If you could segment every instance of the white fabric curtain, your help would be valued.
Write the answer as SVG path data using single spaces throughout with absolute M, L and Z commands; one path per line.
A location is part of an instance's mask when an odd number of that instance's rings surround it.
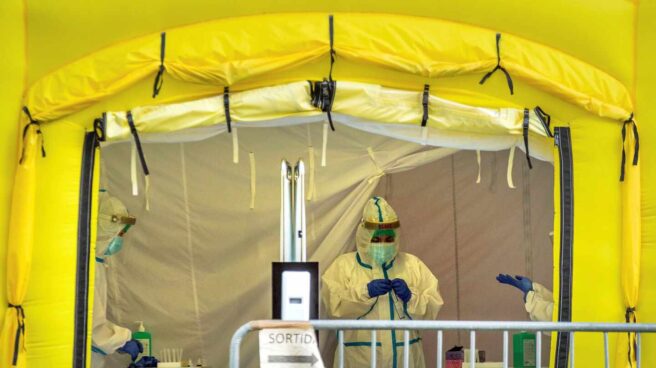
M 301 158 L 308 162 L 308 142 L 322 142 L 321 125 L 254 129 L 242 132 L 239 147 L 243 154 L 252 152 L 255 158 L 257 191 L 254 208 L 250 210 L 251 192 L 251 166 L 247 159 L 233 165 L 231 136 L 225 134 L 195 143 L 145 144 L 144 149 L 151 170 L 150 211 L 144 210 L 145 196 L 132 197 L 130 179 L 130 144 L 118 144 L 102 149 L 101 183 L 111 194 L 120 198 L 137 218 L 137 225 L 127 234 L 125 250 L 110 261 L 110 314 L 117 322 L 134 328 L 132 321 L 143 320 L 153 333 L 154 352 L 161 348 L 183 346 L 191 357 L 205 356 L 216 366 L 224 366 L 231 334 L 240 324 L 252 319 L 270 318 L 270 263 L 278 259 L 279 241 L 279 163 L 283 157 L 293 160 Z M 335 256 L 352 247 L 350 238 L 359 218 L 362 207 L 385 171 L 401 171 L 453 154 L 453 149 L 435 149 L 419 154 L 422 146 L 341 127 L 330 135 L 327 167 L 314 167 L 316 177 L 314 199 L 308 203 L 308 251 L 311 260 L 319 261 L 323 270 Z M 257 360 L 255 340 L 251 338 L 244 347 L 244 358 Z
M 145 144 L 144 149 L 151 172 L 150 211 L 146 211 L 144 194 L 132 196 L 130 177 L 130 144 L 116 144 L 103 148 L 101 155 L 101 185 L 124 202 L 131 213 L 137 216 L 137 224 L 126 236 L 124 250 L 109 261 L 109 315 L 116 323 L 135 329 L 134 321 L 143 320 L 148 330 L 153 333 L 153 351 L 156 355 L 163 348 L 185 348 L 185 358 L 205 357 L 214 367 L 227 366 L 229 340 L 236 329 L 248 320 L 271 318 L 271 297 L 270 264 L 279 257 L 279 162 L 283 158 L 293 161 L 300 157 L 314 174 L 314 183 L 306 183 L 307 188 L 313 187 L 313 199 L 307 203 L 309 259 L 320 262 L 321 273 L 336 256 L 354 248 L 352 237 L 364 203 L 386 176 L 426 165 L 452 155 L 456 149 L 432 148 L 354 129 L 341 123 L 328 137 L 327 167 L 319 166 L 323 131 L 321 123 L 270 128 L 240 130 L 238 150 L 245 159 L 233 164 L 233 142 L 230 134 L 221 134 L 198 142 Z M 257 340 L 254 335 L 246 339 L 242 349 L 242 359 L 247 367 L 258 367 Z M 471 158 L 471 182 L 476 180 L 476 154 Z M 505 159 L 500 159 L 498 176 L 505 180 Z M 119 357 L 109 366 L 124 367 L 126 362 Z M 326 349 L 331 350 L 330 335 L 321 339 Z M 309 165 L 309 153 L 314 154 L 315 165 Z M 431 206 L 423 206 L 422 213 L 431 213 Z M 524 160 L 516 160 L 515 166 L 526 165 Z M 520 184 L 523 177 L 519 174 L 515 181 Z M 332 351 L 323 355 L 330 360 Z M 440 279 L 440 270 L 433 270 Z M 551 186 L 550 179 L 544 185 Z

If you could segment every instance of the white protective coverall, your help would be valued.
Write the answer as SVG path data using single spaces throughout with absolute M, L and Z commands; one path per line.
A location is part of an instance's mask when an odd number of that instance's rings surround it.
M 356 241 L 357 251 L 344 254 L 338 257 L 322 276 L 322 298 L 330 317 L 346 319 L 385 320 L 413 319 L 430 320 L 435 319 L 443 303 L 438 287 L 438 280 L 423 262 L 411 254 L 398 252 L 399 237 L 398 230 L 399 224 L 397 215 L 385 200 L 379 197 L 373 197 L 367 204 L 363 212 L 363 219 L 356 231 Z M 402 330 L 382 331 L 377 332 L 377 367 L 394 368 L 403 367 L 403 355 L 404 335 Z M 367 330 L 345 330 L 344 337 L 345 367 L 369 367 L 371 354 L 371 332 Z M 373 235 L 376 229 L 395 229 L 395 244 L 396 250 L 389 262 L 378 265 L 374 263 L 369 251 Z M 370 298 L 367 285 L 373 280 L 380 279 L 394 280 L 398 278 L 403 279 L 412 293 L 410 299 L 406 304 L 392 291 L 377 297 Z M 425 367 L 421 338 L 418 331 L 410 331 L 410 367 Z M 335 354 L 335 367 L 338 363 L 338 349 Z
M 525 308 L 529 315 L 531 320 L 535 321 L 548 322 L 552 322 L 553 308 L 554 304 L 552 292 L 539 283 L 533 282 L 532 284 L 533 290 L 529 291 L 526 296 Z
M 99 208 L 96 250 L 95 285 L 93 314 L 92 337 L 92 368 L 104 368 L 106 356 L 113 353 L 131 339 L 132 334 L 129 329 L 119 326 L 107 320 L 106 314 L 107 310 L 107 269 L 106 258 L 103 254 L 111 239 L 119 233 L 123 226 L 120 222 L 112 221 L 112 214 L 119 217 L 129 215 L 125 206 L 119 199 L 110 196 L 105 192 L 101 192 L 99 198 Z

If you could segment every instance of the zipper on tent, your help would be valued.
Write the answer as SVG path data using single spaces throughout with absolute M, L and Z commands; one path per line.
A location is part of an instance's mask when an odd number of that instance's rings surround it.
M 80 196 L 78 214 L 77 261 L 75 303 L 74 326 L 73 368 L 84 368 L 86 364 L 88 348 L 87 344 L 89 332 L 88 325 L 89 310 L 90 258 L 91 251 L 90 247 L 93 176 L 95 163 L 95 152 L 98 145 L 98 136 L 95 131 L 85 134 L 83 150 L 80 180 Z
M 560 182 L 560 253 L 558 309 L 558 322 L 572 322 L 572 294 L 573 272 L 573 168 L 572 151 L 570 129 L 565 127 L 555 127 L 554 132 L 554 142 L 558 148 L 560 168 L 559 178 Z M 570 345 L 570 333 L 560 331 L 557 335 L 554 362 L 555 368 L 567 368 Z

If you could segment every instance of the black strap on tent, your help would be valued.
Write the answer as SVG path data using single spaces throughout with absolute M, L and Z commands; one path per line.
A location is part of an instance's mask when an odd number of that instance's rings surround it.
M 633 352 L 637 351 L 637 341 L 632 341 L 632 332 L 628 332 L 628 362 L 630 367 L 632 367 L 632 360 Z M 628 323 L 637 323 L 637 319 L 635 313 L 635 307 L 628 307 L 625 312 L 625 321 L 628 325 Z
M 224 101 L 224 109 L 227 127 L 229 133 L 233 132 L 232 131 L 231 126 L 231 118 L 230 111 L 229 96 L 230 94 L 229 87 L 225 86 L 224 89 L 223 99 Z
M 24 159 L 25 149 L 25 139 L 27 135 L 28 130 L 31 125 L 35 125 L 37 128 L 36 133 L 41 135 L 41 149 L 42 157 L 46 157 L 46 153 L 44 145 L 44 136 L 40 128 L 40 122 L 34 119 L 33 118 L 27 106 L 23 106 L 23 111 L 27 116 L 30 122 L 24 127 L 23 132 L 23 146 L 21 156 L 18 163 L 22 164 Z
M 139 156 L 142 167 L 143 172 L 145 176 L 149 176 L 149 169 L 148 169 L 143 150 L 141 144 L 137 129 L 136 128 L 131 111 L 126 112 L 126 116 L 130 129 L 131 133 L 133 136 L 135 143 Z
M 639 150 L 639 137 L 638 133 L 637 126 L 634 119 L 634 115 L 632 112 L 629 118 L 623 122 L 622 131 L 622 154 L 621 167 L 620 182 L 623 182 L 625 177 L 626 155 L 625 149 L 626 133 L 626 125 L 631 123 L 635 140 L 634 155 L 632 165 L 635 166 L 638 164 Z
M 421 125 L 422 127 L 426 127 L 428 119 L 428 107 L 430 91 L 430 85 L 425 83 L 422 97 L 422 101 L 423 113 Z
M 106 113 L 103 113 L 101 118 L 96 118 L 94 121 L 94 131 L 99 142 L 102 142 L 106 140 L 106 133 L 105 129 L 106 121 Z
M 12 366 L 16 366 L 19 352 L 20 338 L 22 334 L 24 338 L 25 330 L 25 322 L 24 324 L 25 317 L 24 310 L 21 305 L 15 305 L 8 303 L 8 308 L 15 308 L 17 312 L 17 329 L 15 334 L 14 349 L 12 361 Z
M 553 134 L 550 129 L 551 118 L 550 115 L 545 112 L 544 111 L 541 107 L 537 106 L 533 109 L 536 115 L 540 121 L 547 134 L 549 137 L 553 137 Z
M 328 80 L 333 81 L 332 77 L 333 67 L 335 60 L 336 53 L 334 49 L 334 25 L 333 14 L 329 15 L 329 31 L 330 53 L 330 67 Z
M 155 78 L 153 88 L 153 93 L 152 98 L 156 98 L 160 91 L 162 87 L 163 83 L 163 75 L 166 69 L 164 65 L 165 52 L 166 44 L 166 32 L 161 32 L 160 56 L 160 64 L 159 69 Z
M 633 166 L 637 166 L 639 158 L 639 136 L 637 126 L 634 120 L 632 124 L 633 128 L 633 130 L 635 141 L 634 154 L 633 163 L 632 161 Z
M 528 138 L 529 130 L 529 109 L 525 108 L 524 110 L 523 119 L 523 136 L 526 156 L 529 168 L 530 169 L 532 169 L 532 164 L 529 151 L 529 142 Z
M 308 81 L 310 84 L 311 104 L 315 107 L 319 108 L 324 112 L 326 112 L 331 130 L 335 132 L 335 129 L 331 113 L 336 91 L 336 83 L 333 79 L 332 76 L 336 53 L 334 49 L 334 18 L 332 14 L 328 17 L 329 23 L 329 33 L 330 55 L 330 66 L 328 78 L 324 78 L 322 82 L 314 82 Z
M 498 70 L 501 70 L 505 74 L 510 92 L 513 96 L 514 92 L 513 82 L 510 75 L 506 69 L 500 65 L 501 58 L 500 57 L 500 48 L 499 43 L 500 45 L 501 34 L 497 32 L 496 37 L 497 63 L 494 69 L 489 72 L 480 80 L 479 84 L 484 84 L 487 79 Z
M 311 88 L 311 102 L 313 106 L 321 109 L 322 111 L 327 113 L 328 120 L 332 131 L 336 131 L 335 130 L 331 114 L 332 106 L 334 101 L 336 89 L 336 81 L 324 79 L 323 81 L 319 82 L 314 82 L 314 84 Z
M 315 82 L 314 84 L 311 80 L 307 80 L 310 90 L 310 95 L 311 103 L 314 107 L 315 105 L 314 101 L 315 97 Z

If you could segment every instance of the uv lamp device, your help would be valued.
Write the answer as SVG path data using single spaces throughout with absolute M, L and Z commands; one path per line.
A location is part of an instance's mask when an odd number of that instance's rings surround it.
M 318 295 L 319 291 L 318 270 L 318 262 L 307 262 L 307 251 L 305 201 L 305 170 L 303 161 L 299 160 L 293 167 L 284 159 L 281 163 L 281 202 L 280 225 L 280 262 L 272 262 L 272 277 L 273 319 L 304 321 L 312 319 L 318 319 L 319 310 Z
M 318 319 L 319 311 L 318 294 L 319 290 L 318 269 L 318 262 L 273 262 L 272 275 L 273 319 L 304 321 L 312 319 Z
M 309 306 L 310 302 L 310 273 L 307 271 L 283 271 L 282 276 L 282 281 L 281 320 L 310 320 L 310 310 Z

